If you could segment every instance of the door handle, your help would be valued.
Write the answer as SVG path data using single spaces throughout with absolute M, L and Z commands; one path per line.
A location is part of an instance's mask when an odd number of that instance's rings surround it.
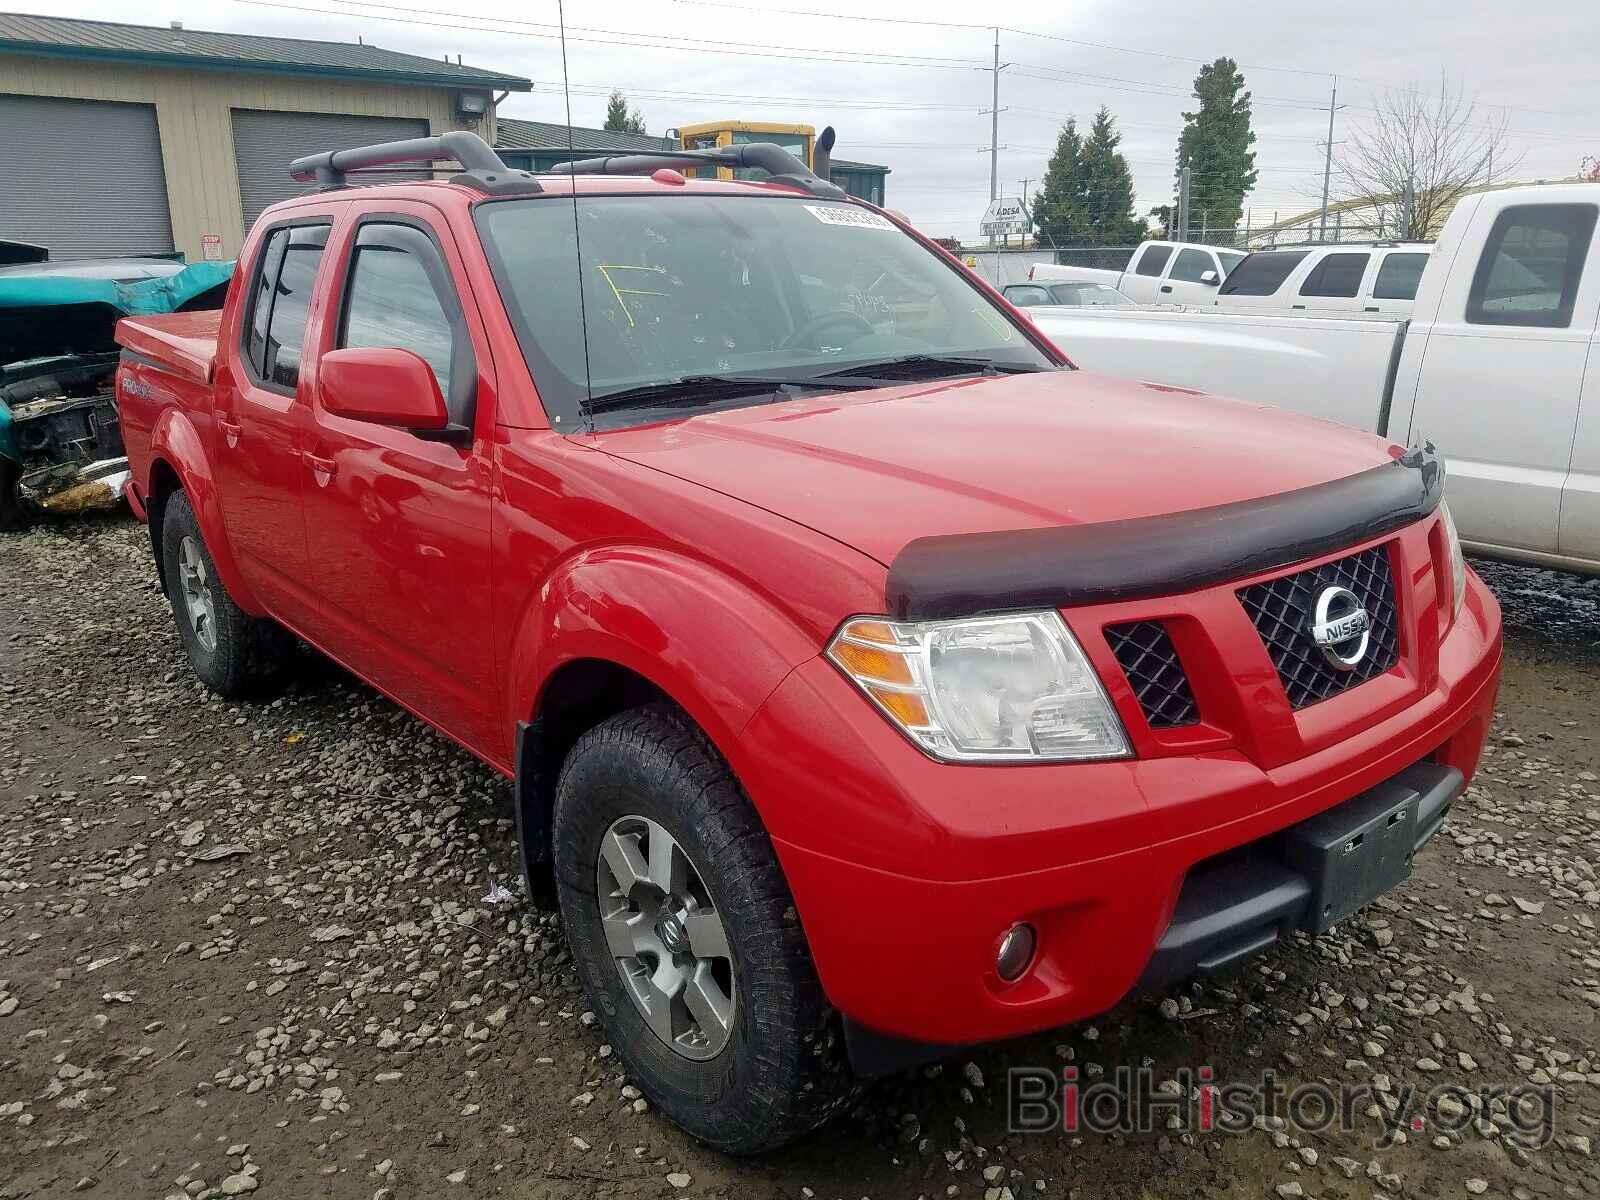
M 302 452 L 303 460 L 313 472 L 320 486 L 326 486 L 332 479 L 336 470 L 335 460 L 323 457 L 307 452 Z
M 1174 289 L 1169 285 L 1164 285 L 1159 288 L 1162 293 L 1171 293 Z
M 1368 306 L 1363 311 L 1370 312 L 1380 312 L 1380 308 L 1377 306 Z
M 230 420 L 219 416 L 217 420 L 218 427 L 222 432 L 229 448 L 236 447 L 242 433 L 242 426 Z

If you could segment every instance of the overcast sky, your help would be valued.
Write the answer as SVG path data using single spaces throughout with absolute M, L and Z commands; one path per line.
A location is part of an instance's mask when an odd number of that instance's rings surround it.
M 566 7 L 573 123 L 598 126 L 610 88 L 620 87 L 643 109 L 650 132 L 706 119 L 774 120 L 836 126 L 836 155 L 889 165 L 888 202 L 933 234 L 972 237 L 989 197 L 989 118 L 993 32 L 962 26 L 1002 12 L 1000 97 L 999 178 L 1002 195 L 1037 187 L 1062 119 L 1073 114 L 1085 125 L 1102 103 L 1119 118 L 1142 212 L 1171 198 L 1173 152 L 1198 64 L 1226 53 L 1240 62 L 1254 97 L 1260 183 L 1245 203 L 1258 224 L 1316 206 L 1331 73 L 1340 76 L 1335 138 L 1363 121 L 1386 86 L 1438 91 L 1441 72 L 1465 85 L 1486 110 L 1505 108 L 1524 179 L 1569 177 L 1586 155 L 1600 155 L 1600 101 L 1596 100 L 1594 48 L 1600 41 L 1600 7 L 1592 0 L 1453 0 L 1345 0 L 1323 18 L 1304 6 L 1220 0 L 1184 7 L 1147 0 L 1087 0 L 1071 6 L 983 6 L 938 0 L 727 0 L 611 0 L 605 4 L 571 2 Z M 480 0 L 462 17 L 438 0 L 355 3 L 344 0 L 164 0 L 157 5 L 119 0 L 1 0 L 26 11 L 152 24 L 178 19 L 195 28 L 371 43 L 530 77 L 535 92 L 510 96 L 502 114 L 560 122 L 564 115 L 556 0 Z M 869 13 L 882 21 L 801 15 Z

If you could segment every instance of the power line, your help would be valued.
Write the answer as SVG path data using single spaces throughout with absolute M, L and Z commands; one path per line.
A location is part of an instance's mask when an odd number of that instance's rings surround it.
M 820 50 L 816 53 L 773 53 L 752 43 L 734 44 L 719 40 L 678 38 L 673 35 L 631 34 L 623 32 L 618 36 L 639 39 L 663 39 L 623 41 L 612 38 L 568 36 L 567 42 L 638 49 L 681 50 L 701 54 L 725 55 L 744 58 L 763 58 L 787 61 L 971 71 L 988 70 L 982 66 L 964 65 L 960 62 L 929 59 L 898 61 L 912 56 L 874 55 L 870 52 L 844 53 Z M 559 33 L 538 32 L 534 29 L 510 27 L 522 23 L 496 18 L 494 24 L 481 22 L 474 24 L 391 15 L 387 13 L 292 4 L 277 0 L 233 0 L 237 3 L 258 7 L 313 14 L 361 17 L 393 23 L 478 33 L 494 33 L 552 41 L 559 41 Z M 430 11 L 364 3 L 361 7 L 414 12 Z M 662 40 L 695 43 L 691 45 L 662 44 Z M 346 4 L 360 4 L 362 0 L 337 0 Z
M 678 4 L 741 11 L 758 15 L 786 15 L 849 21 L 970 30 L 992 30 L 994 25 L 866 15 L 806 9 L 768 8 L 722 0 L 673 0 Z M 1213 60 L 1172 53 L 1082 39 L 1014 26 L 999 25 L 1000 32 L 1066 44 L 1204 66 Z M 1255 63 L 1237 63 L 1239 70 L 1276 72 L 1328 79 L 1335 73 L 1322 69 Z M 1346 79 L 1432 99 L 1439 98 L 1438 94 L 1425 92 L 1416 87 L 1368 77 L 1344 74 Z M 1542 115 L 1592 119 L 1593 112 L 1539 109 L 1513 104 L 1490 104 L 1491 107 Z M 1308 104 L 1317 111 L 1323 111 L 1320 101 L 1284 101 L 1275 102 Z
M 707 93 L 666 90 L 637 90 L 613 83 L 573 83 L 572 91 L 590 96 L 604 96 L 620 88 L 632 98 L 678 100 L 687 102 L 722 101 L 769 103 L 824 103 L 846 108 L 890 109 L 913 111 L 978 113 L 977 105 L 971 104 L 944 104 L 865 99 L 839 100 L 832 97 L 786 96 L 728 93 Z M 534 84 L 533 95 L 557 95 L 561 93 L 560 84 Z
M 866 22 L 988 31 L 996 26 L 906 18 L 871 16 L 814 10 L 774 9 L 734 3 L 723 0 L 674 0 L 679 4 L 737 10 L 762 15 L 785 15 Z M 1091 41 L 1010 26 L 999 26 L 1000 31 L 1068 44 L 1203 65 L 1208 61 L 1187 56 Z M 1239 64 L 1244 69 L 1273 71 L 1326 77 L 1328 72 L 1302 68 Z

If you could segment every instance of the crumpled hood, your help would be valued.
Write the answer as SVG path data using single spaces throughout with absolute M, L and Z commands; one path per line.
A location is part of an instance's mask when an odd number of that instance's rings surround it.
M 909 541 L 926 536 L 1066 526 L 1166 514 L 1273 495 L 1355 474 L 1390 460 L 1387 443 L 1371 435 L 1310 418 L 1174 388 L 1065 371 L 930 382 L 761 405 L 594 436 L 593 445 L 608 453 L 705 486 L 803 524 L 888 564 Z

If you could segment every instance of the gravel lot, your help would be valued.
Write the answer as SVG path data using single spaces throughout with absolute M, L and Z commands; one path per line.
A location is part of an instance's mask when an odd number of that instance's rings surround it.
M 651 1111 L 623 1077 L 579 993 L 556 918 L 522 901 L 505 784 L 340 670 L 308 654 L 292 690 L 268 706 L 229 706 L 202 692 L 183 659 L 141 529 L 125 517 L 51 523 L 0 545 L 0 1196 L 385 1196 L 1027 1197 L 1600 1195 L 1600 1020 L 1599 743 L 1600 588 L 1543 572 L 1484 568 L 1509 605 L 1510 656 L 1494 744 L 1478 782 L 1406 886 L 1320 941 L 1286 945 L 1223 982 L 1128 1001 L 1098 1022 L 1021 1041 L 873 1087 L 852 1116 L 800 1146 L 759 1162 L 735 1162 L 701 1149 Z M 1284 1082 L 1363 1083 L 1374 1090 L 1350 1131 L 1312 1134 L 1265 1126 L 1232 1134 L 1160 1127 L 1151 1133 L 1006 1135 L 1006 1068 L 1067 1065 L 1087 1084 L 1124 1066 L 1149 1068 L 1158 1082 L 1206 1063 L 1222 1084 L 1274 1069 Z M 1470 1098 L 1466 1122 L 1429 1120 L 1379 1143 L 1408 1087 L 1550 1084 L 1555 1139 L 1529 1149 L 1502 1102 Z M 509 904 L 484 899 L 496 881 L 518 893 Z

